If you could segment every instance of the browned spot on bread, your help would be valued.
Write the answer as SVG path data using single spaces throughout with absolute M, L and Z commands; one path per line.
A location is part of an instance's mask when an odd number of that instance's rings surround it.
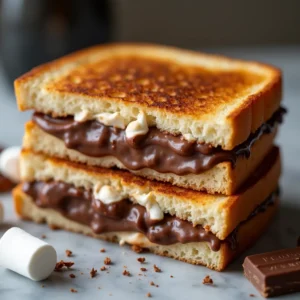
M 92 64 L 84 64 L 70 72 L 69 74 L 56 80 L 47 85 L 47 89 L 57 92 L 82 95 L 84 96 L 102 98 L 113 98 L 120 101 L 133 103 L 137 103 L 144 107 L 166 109 L 170 112 L 181 114 L 197 115 L 204 114 L 224 106 L 233 98 L 244 96 L 250 92 L 248 88 L 263 81 L 264 77 L 250 72 L 240 71 L 209 70 L 202 67 L 191 66 L 187 66 L 165 59 L 151 58 L 126 55 L 123 55 L 105 60 L 98 61 Z

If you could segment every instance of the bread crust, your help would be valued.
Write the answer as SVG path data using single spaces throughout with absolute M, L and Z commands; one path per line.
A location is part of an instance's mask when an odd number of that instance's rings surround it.
M 189 263 L 198 265 L 202 265 L 215 270 L 220 271 L 224 270 L 229 263 L 238 255 L 254 244 L 259 237 L 268 226 L 278 206 L 279 198 L 274 205 L 269 207 L 264 213 L 260 213 L 248 222 L 241 226 L 237 234 L 238 246 L 238 250 L 234 251 L 225 243 L 221 245 L 221 249 L 217 252 L 213 252 L 206 242 L 183 244 L 178 244 L 167 246 L 163 246 L 151 243 L 146 239 L 142 239 L 142 242 L 136 241 L 132 241 L 130 244 L 139 246 L 143 248 L 147 248 L 152 252 L 156 254 L 169 257 Z M 15 209 L 16 213 L 22 218 L 26 220 L 31 220 L 38 223 L 47 223 L 50 228 L 59 228 L 78 233 L 82 233 L 89 236 L 113 242 L 119 242 L 124 236 L 124 232 L 116 232 L 98 235 L 94 234 L 88 226 L 82 225 L 66 218 L 54 210 L 50 209 L 44 209 L 37 207 L 29 196 L 22 192 L 21 185 L 14 189 L 13 194 Z
M 135 193 L 144 194 L 151 192 L 162 211 L 191 222 L 195 225 L 201 225 L 215 234 L 221 240 L 225 239 L 229 234 L 241 221 L 245 220 L 256 207 L 266 199 L 270 194 L 276 190 L 281 170 L 279 149 L 274 147 L 265 159 L 265 167 L 263 171 L 259 176 L 254 172 L 251 179 L 254 182 L 248 182 L 248 186 L 241 188 L 240 192 L 232 196 L 212 195 L 196 191 L 180 188 L 169 184 L 145 179 L 134 175 L 126 171 L 108 169 L 83 165 L 47 156 L 29 151 L 23 151 L 21 155 L 21 173 L 22 181 L 29 182 L 36 180 L 46 181 L 50 180 L 61 181 L 72 184 L 76 187 L 81 187 L 92 191 L 97 184 L 106 185 L 110 185 L 118 189 L 122 194 L 127 195 L 131 201 L 135 202 L 134 197 Z
M 169 182 L 177 186 L 205 192 L 212 194 L 216 194 L 233 195 L 241 185 L 250 175 L 262 161 L 267 154 L 271 150 L 276 134 L 276 129 L 273 133 L 265 134 L 255 143 L 251 149 L 251 154 L 250 158 L 238 157 L 235 168 L 232 168 L 231 162 L 224 162 L 201 174 L 190 174 L 181 176 L 169 173 L 165 174 L 147 168 L 137 171 L 128 170 L 134 174 L 153 180 L 157 180 L 165 182 Z M 63 141 L 45 132 L 37 126 L 34 122 L 31 121 L 25 124 L 25 134 L 23 140 L 23 147 L 34 152 L 40 152 L 46 155 L 81 163 L 108 168 L 116 167 L 129 170 L 117 159 L 109 156 L 108 157 L 98 158 L 89 157 L 74 150 L 67 148 Z
M 83 108 L 92 113 L 119 111 L 128 123 L 134 119 L 138 111 L 143 110 L 150 125 L 175 134 L 189 134 L 200 142 L 204 142 L 230 150 L 242 142 L 275 112 L 279 105 L 282 95 L 282 82 L 280 69 L 256 62 L 249 62 L 168 47 L 143 44 L 110 44 L 102 46 L 97 46 L 77 52 L 36 68 L 15 80 L 15 91 L 20 110 L 33 109 L 56 116 L 73 115 Z M 123 65 L 126 70 L 135 70 L 141 77 L 134 75 L 130 82 L 129 75 L 118 69 Z

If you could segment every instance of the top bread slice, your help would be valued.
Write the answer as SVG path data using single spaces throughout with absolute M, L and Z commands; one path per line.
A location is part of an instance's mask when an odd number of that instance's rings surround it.
M 33 109 L 54 116 L 74 115 L 83 111 L 93 114 L 119 112 L 127 124 L 135 119 L 140 111 L 144 111 L 149 126 L 155 126 L 161 130 L 176 134 L 182 134 L 187 139 L 210 144 L 215 147 L 219 146 L 228 151 L 241 143 L 276 111 L 281 101 L 282 85 L 281 72 L 274 67 L 255 62 L 250 62 L 162 46 L 141 44 L 109 44 L 94 47 L 77 52 L 38 67 L 23 75 L 15 81 L 15 89 L 19 110 Z

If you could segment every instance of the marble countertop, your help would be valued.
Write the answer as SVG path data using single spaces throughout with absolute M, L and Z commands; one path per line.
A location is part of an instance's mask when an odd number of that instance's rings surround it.
M 288 247 L 294 247 L 300 232 L 299 220 L 300 216 L 300 160 L 298 156 L 300 149 L 300 47 L 260 48 L 210 49 L 209 50 L 232 56 L 268 62 L 279 66 L 284 71 L 284 104 L 289 109 L 289 113 L 280 131 L 278 142 L 282 147 L 284 172 L 281 181 L 282 193 L 280 210 L 270 228 L 254 247 L 236 261 L 225 271 L 221 273 L 215 272 L 202 267 L 187 264 L 149 254 L 136 254 L 126 247 L 122 247 L 75 234 L 61 231 L 51 231 L 44 225 L 38 225 L 18 220 L 14 215 L 11 196 L 8 194 L 0 195 L 5 207 L 5 223 L 0 226 L 0 237 L 4 231 L 12 226 L 18 226 L 38 237 L 46 234 L 46 241 L 52 244 L 57 250 L 58 258 L 66 260 L 65 249 L 71 249 L 75 255 L 69 259 L 75 262 L 74 269 L 70 272 L 53 273 L 49 279 L 43 282 L 33 282 L 8 270 L 0 269 L 0 299 L 45 300 L 55 300 L 82 299 L 87 297 L 91 299 L 144 299 L 149 291 L 154 299 L 194 299 L 229 300 L 252 299 L 249 294 L 254 294 L 257 300 L 261 298 L 256 290 L 243 276 L 241 264 L 245 255 Z M 11 89 L 5 86 L 0 71 L 0 144 L 15 145 L 20 144 L 23 132 L 23 124 L 29 117 L 31 113 L 18 113 Z M 110 257 L 113 262 L 109 269 L 109 273 L 99 271 L 106 256 Z M 141 264 L 135 260 L 140 256 L 144 256 L 147 262 L 144 266 L 149 270 L 139 277 Z M 214 286 L 206 286 L 202 284 L 202 279 L 209 274 L 214 281 Z M 283 300 L 299 299 L 300 293 L 279 297 Z M 89 272 L 92 267 L 98 269 L 98 274 L 95 278 L 90 278 Z M 132 276 L 128 277 L 121 275 L 126 265 Z M 162 269 L 162 273 L 155 273 L 152 268 L 154 263 Z M 77 276 L 74 280 L 68 276 L 71 272 Z M 78 293 L 70 293 L 71 288 L 77 289 Z M 150 286 L 151 280 L 160 287 Z M 99 252 L 100 248 L 106 248 L 106 253 Z

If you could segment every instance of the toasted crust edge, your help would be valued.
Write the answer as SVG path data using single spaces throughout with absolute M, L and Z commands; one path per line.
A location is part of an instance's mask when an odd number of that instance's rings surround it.
M 21 111 L 35 108 L 27 106 L 26 101 L 23 96 L 25 91 L 23 86 L 35 78 L 40 76 L 46 72 L 62 67 L 66 64 L 72 62 L 77 64 L 86 60 L 85 58 L 95 54 L 97 52 L 102 50 L 118 48 L 119 47 L 137 49 L 153 49 L 154 52 L 159 49 L 163 51 L 175 51 L 179 54 L 188 55 L 194 57 L 204 57 L 218 61 L 223 61 L 223 62 L 255 66 L 257 68 L 262 68 L 269 71 L 272 77 L 267 85 L 258 93 L 248 96 L 242 105 L 238 108 L 226 118 L 227 128 L 231 130 L 230 138 L 221 145 L 223 149 L 230 150 L 247 139 L 251 132 L 254 132 L 261 124 L 269 119 L 279 106 L 282 96 L 282 79 L 280 69 L 270 65 L 252 61 L 247 61 L 230 58 L 220 55 L 207 54 L 173 47 L 149 44 L 121 43 L 115 43 L 113 44 L 99 45 L 72 53 L 63 57 L 35 68 L 15 80 L 14 85 L 18 106 Z

